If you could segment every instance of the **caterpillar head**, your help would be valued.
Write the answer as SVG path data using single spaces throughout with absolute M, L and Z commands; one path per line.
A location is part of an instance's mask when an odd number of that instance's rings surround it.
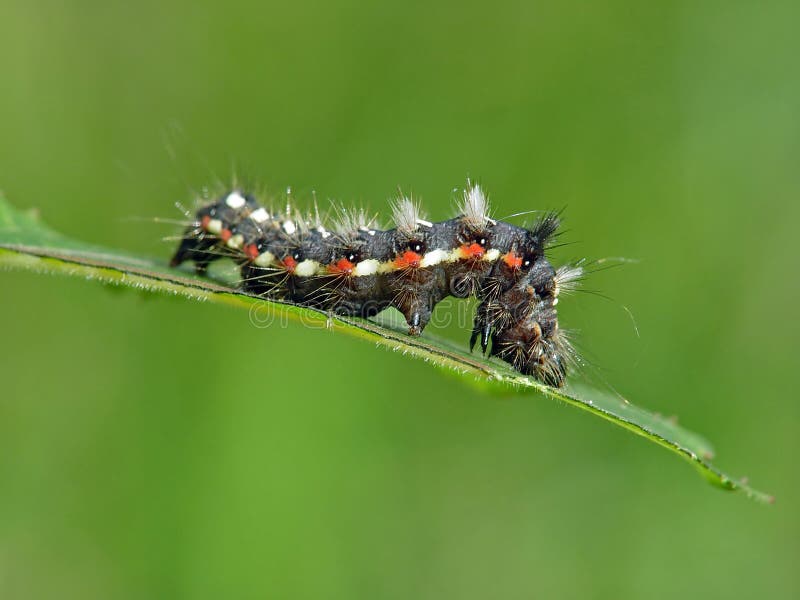
M 567 373 L 567 363 L 573 359 L 574 353 L 566 337 L 558 328 L 555 312 L 551 304 L 542 309 L 535 309 L 528 318 L 522 320 L 507 328 L 496 331 L 492 336 L 492 355 L 512 364 L 515 369 L 526 375 L 530 375 L 541 382 L 554 387 L 562 387 Z
M 526 282 L 519 284 L 504 294 L 496 301 L 482 304 L 491 307 L 505 304 L 506 311 L 493 319 L 484 317 L 489 327 L 484 326 L 482 345 L 486 350 L 487 332 L 491 331 L 492 355 L 512 364 L 515 369 L 548 385 L 562 387 L 569 367 L 574 369 L 580 364 L 580 360 L 567 335 L 559 326 L 556 307 L 560 292 L 569 293 L 575 289 L 583 274 L 582 262 L 565 265 L 555 270 L 546 260 L 540 259 L 526 278 Z M 516 297 L 516 305 L 508 301 Z M 523 290 L 527 292 L 526 296 L 519 294 Z M 480 310 L 477 318 L 480 322 L 481 315 Z M 472 344 L 477 336 L 474 332 Z

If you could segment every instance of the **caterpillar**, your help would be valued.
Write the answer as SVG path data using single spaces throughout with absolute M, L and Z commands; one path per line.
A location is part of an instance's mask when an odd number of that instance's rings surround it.
M 457 217 L 439 222 L 426 221 L 418 203 L 406 196 L 392 202 L 394 228 L 381 230 L 363 210 L 336 209 L 330 226 L 318 214 L 304 215 L 288 207 L 282 213 L 266 209 L 252 195 L 236 189 L 196 211 L 170 263 L 174 268 L 189 260 L 202 275 L 213 261 L 228 256 L 240 266 L 242 290 L 262 297 L 279 299 L 344 315 L 370 317 L 389 307 L 397 308 L 407 321 L 409 335 L 420 335 L 430 319 L 435 305 L 446 297 L 464 298 L 474 296 L 479 300 L 470 340 L 470 351 L 479 340 L 483 352 L 509 363 L 518 371 L 554 388 L 564 386 L 568 365 L 576 360 L 573 348 L 559 325 L 556 307 L 560 292 L 573 287 L 582 274 L 580 263 L 554 268 L 545 255 L 558 231 L 559 214 L 546 212 L 529 229 L 491 218 L 486 194 L 479 185 L 468 184 L 459 203 Z

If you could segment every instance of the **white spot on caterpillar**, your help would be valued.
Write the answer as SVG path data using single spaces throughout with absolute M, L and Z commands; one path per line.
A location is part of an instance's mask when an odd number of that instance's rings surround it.
M 262 207 L 250 214 L 250 219 L 259 224 L 264 223 L 270 219 L 269 215 L 265 209 Z
M 285 232 L 290 235 L 294 234 L 297 230 L 297 228 L 295 224 L 292 220 L 285 220 L 287 221 L 283 222 L 282 226 Z
M 208 223 L 207 228 L 206 226 L 207 231 L 213 234 L 218 235 L 222 232 L 222 221 L 218 219 L 211 219 Z
M 429 221 L 428 221 L 418 218 L 417 220 L 416 218 L 416 223 L 422 225 L 426 227 L 431 228 L 433 227 L 433 223 Z
M 491 249 L 486 252 L 483 257 L 482 260 L 489 262 L 494 262 L 499 259 L 500 255 L 500 250 L 496 249 Z
M 239 249 L 243 245 L 244 239 L 243 235 L 237 234 L 228 239 L 227 246 L 233 249 Z
M 238 209 L 244 206 L 246 202 L 245 198 L 238 191 L 234 191 L 228 195 L 225 201 L 229 207 L 234 209 Z
M 275 260 L 275 255 L 269 251 L 265 251 L 257 256 L 254 262 L 257 266 L 264 267 L 268 267 L 273 265 Z
M 294 274 L 301 277 L 308 277 L 312 276 L 316 274 L 320 264 L 315 261 L 310 259 L 306 259 L 297 264 L 294 270 Z
M 355 268 L 353 270 L 353 275 L 358 276 L 366 276 L 375 274 L 378 270 L 380 265 L 379 261 L 375 259 L 367 259 L 356 264 Z
M 421 267 L 430 267 L 440 263 L 448 260 L 451 254 L 445 250 L 441 249 L 436 249 L 425 254 L 420 264 Z

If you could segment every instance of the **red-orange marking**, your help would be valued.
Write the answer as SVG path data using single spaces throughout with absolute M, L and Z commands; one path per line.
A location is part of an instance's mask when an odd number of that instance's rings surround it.
M 222 229 L 220 236 L 223 242 L 226 242 L 231 238 L 232 234 L 231 230 L 227 229 Z
M 207 230 L 209 224 L 212 218 L 208 215 L 206 215 L 202 217 L 201 222 L 201 227 L 205 230 Z
M 286 256 L 281 261 L 283 265 L 289 272 L 293 272 L 297 265 L 297 261 L 291 256 Z
M 507 266 L 513 269 L 519 269 L 522 265 L 523 260 L 522 257 L 513 252 L 509 252 L 502 257 L 503 260 Z
M 469 259 L 481 259 L 484 255 L 486 251 L 484 247 L 477 243 L 474 242 L 470 244 L 465 244 L 460 247 L 460 250 L 463 257 Z
M 350 261 L 345 258 L 341 258 L 336 262 L 328 266 L 328 272 L 335 274 L 351 274 L 354 268 L 354 264 Z
M 409 267 L 418 268 L 422 259 L 421 255 L 408 249 L 401 254 L 397 256 L 394 262 L 396 267 L 400 269 Z
M 259 252 L 256 244 L 249 244 L 244 247 L 244 251 L 247 257 L 251 260 L 255 260 L 259 256 Z

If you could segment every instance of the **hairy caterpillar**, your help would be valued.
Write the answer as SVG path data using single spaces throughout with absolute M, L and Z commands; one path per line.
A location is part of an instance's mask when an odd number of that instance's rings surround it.
M 547 213 L 528 229 L 490 218 L 486 195 L 479 185 L 468 185 L 459 204 L 459 217 L 436 223 L 424 220 L 416 203 L 405 196 L 392 203 L 394 229 L 379 230 L 365 212 L 340 210 L 329 226 L 318 216 L 304 216 L 288 208 L 281 213 L 264 209 L 253 197 L 237 189 L 198 210 L 170 263 L 174 267 L 190 259 L 202 275 L 212 261 L 227 256 L 240 265 L 243 290 L 260 296 L 282 299 L 340 314 L 369 317 L 389 307 L 397 308 L 407 320 L 409 335 L 419 335 L 428 323 L 435 305 L 447 296 L 462 298 L 475 295 L 479 301 L 470 341 L 471 349 L 479 339 L 484 352 L 510 363 L 517 370 L 551 386 L 561 387 L 574 353 L 564 333 L 559 328 L 556 307 L 560 290 L 573 286 L 583 272 L 578 264 L 555 269 L 544 254 L 556 233 L 560 222 L 557 213 Z

